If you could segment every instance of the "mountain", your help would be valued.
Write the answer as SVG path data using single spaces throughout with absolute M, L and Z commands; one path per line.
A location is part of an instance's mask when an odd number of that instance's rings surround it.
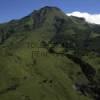
M 0 24 L 0 100 L 38 100 L 95 100 L 100 100 L 100 84 L 99 86 L 100 81 L 99 77 L 100 75 L 99 70 L 100 72 L 100 48 L 99 44 L 100 40 L 100 27 L 99 25 L 87 23 L 83 18 L 79 18 L 72 16 L 66 16 L 66 14 L 57 7 L 50 7 L 46 6 L 38 10 L 33 11 L 31 14 L 18 20 L 13 20 L 7 23 Z

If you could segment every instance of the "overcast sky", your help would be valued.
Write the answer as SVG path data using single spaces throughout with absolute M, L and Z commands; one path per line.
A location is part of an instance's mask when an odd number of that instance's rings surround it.
M 33 11 L 33 10 L 38 9 L 44 6 L 56 6 L 63 10 L 66 13 L 74 14 L 76 15 L 78 14 L 74 12 L 78 12 L 79 15 L 80 13 L 84 12 L 90 15 L 93 14 L 98 14 L 100 13 L 100 0 L 0 0 L 0 23 L 8 21 L 13 19 L 17 19 L 22 17 L 25 16 Z M 99 19 L 100 19 L 100 15 L 99 14 Z M 98 20 L 98 17 L 96 17 L 97 18 Z M 74 13 L 72 13 L 73 11 Z

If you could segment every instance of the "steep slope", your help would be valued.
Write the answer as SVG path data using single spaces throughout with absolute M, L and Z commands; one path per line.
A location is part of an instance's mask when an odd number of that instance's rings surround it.
M 97 89 L 98 91 L 99 83 L 99 60 L 100 62 L 99 53 L 99 48 L 100 50 L 99 43 L 100 40 L 99 35 L 100 33 L 99 26 L 86 23 L 84 19 L 80 18 L 66 16 L 59 8 L 46 6 L 46 7 L 40 9 L 33 12 L 29 15 L 21 19 L 17 20 L 13 20 L 8 23 L 0 24 L 0 100 L 37 100 L 93 100 L 91 99 L 98 100 L 99 96 L 98 97 L 99 91 L 95 93 L 94 87 L 92 90 L 89 86 L 98 86 Z M 93 60 L 97 61 L 95 65 L 93 62 Z M 88 85 L 91 83 L 92 85 Z M 83 88 L 85 85 L 85 89 Z

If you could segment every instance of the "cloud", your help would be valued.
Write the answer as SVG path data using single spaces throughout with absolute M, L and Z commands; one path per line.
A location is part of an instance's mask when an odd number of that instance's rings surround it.
M 100 24 L 100 14 L 91 14 L 86 12 L 82 12 L 76 11 L 75 12 L 69 13 L 67 13 L 68 16 L 72 16 L 81 17 L 85 18 L 86 21 L 90 23 L 99 24 Z

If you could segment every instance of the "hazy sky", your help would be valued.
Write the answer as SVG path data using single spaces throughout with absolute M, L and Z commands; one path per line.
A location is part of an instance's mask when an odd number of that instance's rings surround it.
M 86 12 L 94 14 L 100 13 L 100 0 L 0 0 L 0 23 L 8 21 L 12 19 L 15 19 L 20 18 L 32 12 L 33 10 L 38 9 L 44 6 L 56 6 L 60 8 L 66 13 L 68 13 L 76 11 L 82 12 Z

